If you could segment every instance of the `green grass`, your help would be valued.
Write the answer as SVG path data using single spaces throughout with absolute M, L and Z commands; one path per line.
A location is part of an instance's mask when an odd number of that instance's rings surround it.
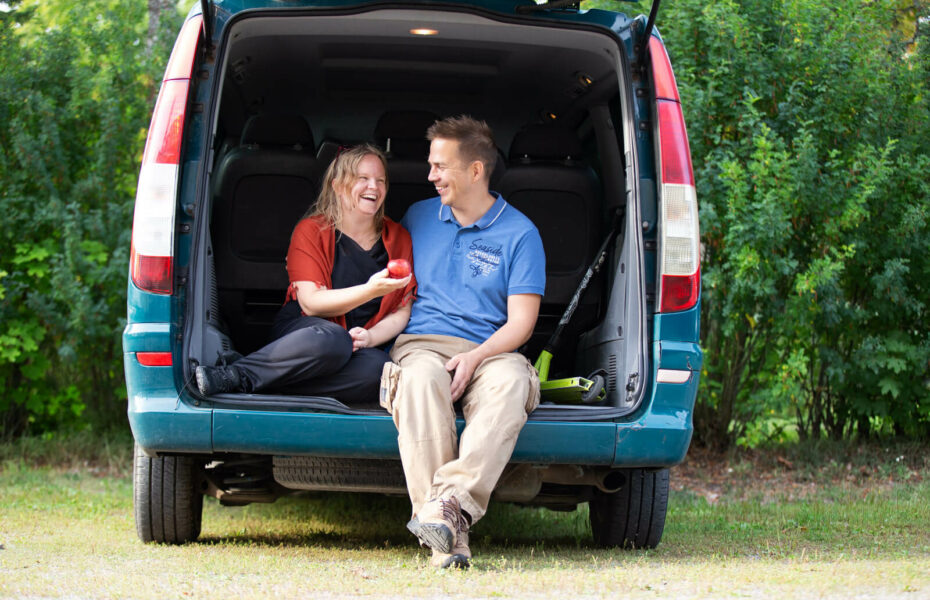
M 0 465 L 12 463 L 37 467 L 51 466 L 58 470 L 71 470 L 114 475 L 129 474 L 131 468 L 133 443 L 131 434 L 128 429 L 102 432 L 88 430 L 66 433 L 51 433 L 41 436 L 22 437 L 9 440 L 0 439 Z
M 292 598 L 364 596 L 381 597 L 562 597 L 566 599 L 605 597 L 930 597 L 930 470 L 923 465 L 893 485 L 863 485 L 861 481 L 834 478 L 813 488 L 804 500 L 790 499 L 787 491 L 755 491 L 751 484 L 766 460 L 734 460 L 731 489 L 743 481 L 750 493 L 726 493 L 713 505 L 689 489 L 672 494 L 664 539 L 657 550 L 632 552 L 599 549 L 591 545 L 586 506 L 570 514 L 495 504 L 473 530 L 474 567 L 467 573 L 437 571 L 427 565 L 428 553 L 418 548 L 404 527 L 410 509 L 406 499 L 364 495 L 324 494 L 289 497 L 270 505 L 225 508 L 209 498 L 205 505 L 203 533 L 199 542 L 179 547 L 142 544 L 135 535 L 127 451 L 114 440 L 94 445 L 95 461 L 83 460 L 74 448 L 86 442 L 64 441 L 71 449 L 2 448 L 0 470 L 0 597 L 99 598 L 275 597 Z M 836 463 L 838 476 L 849 472 L 841 457 L 831 457 L 796 475 L 801 480 Z M 54 457 L 66 458 L 64 466 L 50 466 Z M 886 460 L 892 473 L 897 455 Z

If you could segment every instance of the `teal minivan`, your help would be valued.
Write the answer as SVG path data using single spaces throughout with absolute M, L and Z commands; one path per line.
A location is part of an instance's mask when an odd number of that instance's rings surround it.
M 284 261 L 292 229 L 315 199 L 323 172 L 340 148 L 367 140 L 382 146 L 388 158 L 387 214 L 398 221 L 411 203 L 436 195 L 428 177 L 426 129 L 436 118 L 467 113 L 492 125 L 500 152 L 490 185 L 538 226 L 547 256 L 547 285 L 534 335 L 522 350 L 532 360 L 551 349 L 550 380 L 595 376 L 604 391 L 579 403 L 548 394 L 526 424 L 492 499 L 568 511 L 588 502 L 594 541 L 605 546 L 651 548 L 663 534 L 669 489 L 669 469 L 683 460 L 692 436 L 692 415 L 701 367 L 699 234 L 694 180 L 680 99 L 666 49 L 654 27 L 658 0 L 647 17 L 579 8 L 579 2 L 514 0 L 204 0 L 190 12 L 170 57 L 146 141 L 135 204 L 124 350 L 129 419 L 135 440 L 134 493 L 137 533 L 145 542 L 185 543 L 199 537 L 204 494 L 227 506 L 268 501 L 302 491 L 343 491 L 406 495 L 394 423 L 373 397 L 369 405 L 346 406 L 334 398 L 265 394 L 200 394 L 193 377 L 196 366 L 221 364 L 261 347 L 289 286 Z

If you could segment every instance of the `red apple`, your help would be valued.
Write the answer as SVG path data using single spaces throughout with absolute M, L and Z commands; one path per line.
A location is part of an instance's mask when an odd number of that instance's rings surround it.
M 390 277 L 400 279 L 408 276 L 411 272 L 411 267 L 408 261 L 401 259 L 395 259 L 388 262 L 387 266 L 388 272 Z

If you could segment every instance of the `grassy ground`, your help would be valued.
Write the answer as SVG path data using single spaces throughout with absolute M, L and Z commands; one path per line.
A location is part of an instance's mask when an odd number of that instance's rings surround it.
M 623 552 L 598 549 L 590 545 L 586 508 L 567 514 L 497 504 L 473 530 L 474 567 L 466 573 L 437 571 L 426 565 L 427 553 L 417 548 L 403 526 L 409 509 L 404 499 L 359 495 L 321 495 L 286 498 L 274 504 L 229 509 L 207 500 L 201 541 L 182 547 L 143 545 L 135 536 L 128 468 L 128 440 L 80 441 L 63 444 L 22 442 L 0 446 L 0 597 L 109 598 L 263 597 L 324 598 L 363 595 L 377 597 L 676 597 L 877 597 L 930 598 L 930 462 L 926 449 L 835 449 L 817 454 L 815 463 L 785 449 L 723 458 L 697 453 L 671 475 L 675 483 L 663 543 L 653 552 Z

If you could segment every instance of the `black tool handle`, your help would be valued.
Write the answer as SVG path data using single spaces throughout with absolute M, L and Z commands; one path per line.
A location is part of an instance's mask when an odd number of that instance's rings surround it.
M 609 245 L 617 234 L 617 227 L 613 227 L 610 233 L 603 242 L 593 263 L 589 266 L 578 287 L 572 297 L 555 330 L 544 348 L 551 353 L 554 353 L 554 349 L 558 346 L 560 337 L 565 327 L 570 321 L 580 301 L 581 296 L 587 288 L 593 278 L 599 271 L 605 261 Z

